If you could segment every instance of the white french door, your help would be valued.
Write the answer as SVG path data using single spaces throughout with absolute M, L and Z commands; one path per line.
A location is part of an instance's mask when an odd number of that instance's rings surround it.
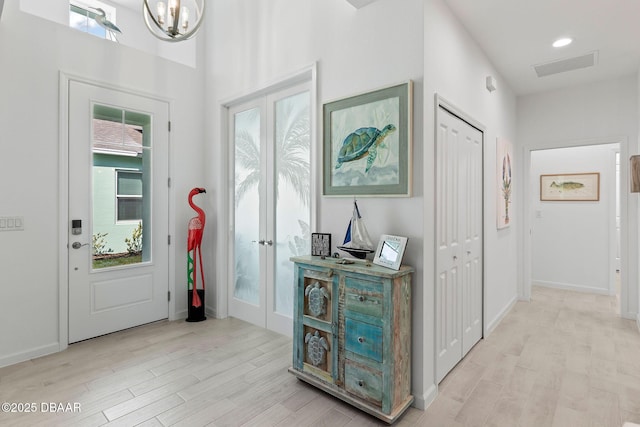
M 483 136 L 481 131 L 439 106 L 436 143 L 436 196 L 437 200 L 436 229 L 437 246 L 436 251 L 437 278 L 436 283 L 436 302 L 437 382 L 441 381 L 446 375 L 464 356 L 482 336 L 483 272 L 482 250 L 483 196 L 482 164 L 483 160 Z
M 75 342 L 168 317 L 168 133 L 169 107 L 166 102 L 72 80 L 69 84 L 68 105 L 68 195 L 69 227 L 68 231 L 69 343 Z
M 229 308 L 230 315 L 289 336 L 292 334 L 293 300 L 293 265 L 289 260 L 290 256 L 308 254 L 310 250 L 310 183 L 311 97 L 309 85 L 304 84 L 261 97 L 230 109 L 230 169 L 234 174 L 234 183 L 231 193 L 232 206 L 230 239 L 233 243 L 230 255 Z

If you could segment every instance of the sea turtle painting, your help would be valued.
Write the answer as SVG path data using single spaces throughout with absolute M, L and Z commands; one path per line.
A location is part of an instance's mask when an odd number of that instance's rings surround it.
M 349 134 L 344 140 L 340 149 L 335 169 L 340 168 L 343 163 L 354 161 L 362 158 L 367 157 L 367 161 L 365 173 L 367 173 L 375 161 L 377 154 L 377 149 L 388 135 L 396 130 L 396 126 L 392 124 L 388 124 L 381 130 L 374 127 L 362 127 Z
M 320 284 L 317 280 L 305 287 L 305 294 L 308 298 L 308 304 L 309 310 L 313 315 L 317 317 L 325 314 L 326 310 L 326 305 L 325 301 L 329 299 L 329 294 L 326 288 L 320 286 Z
M 307 354 L 310 360 L 314 366 L 319 366 L 324 360 L 325 352 L 329 350 L 329 346 L 326 338 L 320 336 L 319 331 L 316 330 L 314 334 L 307 333 L 305 337 L 305 342 L 307 345 Z

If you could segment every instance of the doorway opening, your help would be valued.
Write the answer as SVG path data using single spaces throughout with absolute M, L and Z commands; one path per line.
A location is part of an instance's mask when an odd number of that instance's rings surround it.
M 622 211 L 620 184 L 620 143 L 609 143 L 537 150 L 530 151 L 529 196 L 530 239 L 531 285 L 583 292 L 608 296 L 613 298 L 602 300 L 605 305 L 609 302 L 620 316 L 622 296 L 623 258 L 621 239 Z

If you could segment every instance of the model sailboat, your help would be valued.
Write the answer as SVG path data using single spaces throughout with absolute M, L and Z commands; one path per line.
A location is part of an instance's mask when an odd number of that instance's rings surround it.
M 363 219 L 360 214 L 356 200 L 354 198 L 354 207 L 352 217 L 347 228 L 343 244 L 342 246 L 338 246 L 338 249 L 342 250 L 359 259 L 364 259 L 368 253 L 373 253 L 375 248 L 370 238 Z

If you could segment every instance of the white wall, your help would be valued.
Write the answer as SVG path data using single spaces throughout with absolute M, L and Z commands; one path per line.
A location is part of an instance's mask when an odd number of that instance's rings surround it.
M 128 46 L 132 48 L 195 68 L 197 56 L 197 37 L 180 43 L 169 43 L 161 41 L 153 36 L 146 27 L 140 13 L 142 6 L 142 0 L 137 10 L 130 10 L 107 0 L 99 0 L 104 4 L 117 7 L 116 24 L 123 32 L 116 35 L 118 41 L 121 45 Z M 25 12 L 52 22 L 56 22 L 64 26 L 69 26 L 69 0 L 48 0 L 44 2 L 40 0 L 15 0 L 20 2 L 20 9 Z
M 422 127 L 422 88 L 423 49 L 422 0 L 380 1 L 358 10 L 344 0 L 327 0 L 320 2 L 292 0 L 263 1 L 259 0 L 222 0 L 214 3 L 207 16 L 211 23 L 207 39 L 208 46 L 207 97 L 209 101 L 207 115 L 211 120 L 207 127 L 209 139 L 207 158 L 213 163 L 207 184 L 217 190 L 221 210 L 227 179 L 217 171 L 224 169 L 225 155 L 221 147 L 227 142 L 221 139 L 220 102 L 253 92 L 316 62 L 318 72 L 317 125 L 315 136 L 317 154 L 321 152 L 321 105 L 329 101 L 410 80 L 414 80 L 414 145 L 413 198 L 359 198 L 359 206 L 374 242 L 383 232 L 410 237 L 404 261 L 417 269 L 414 279 L 414 319 L 421 319 L 423 310 L 421 302 L 423 277 L 422 268 L 423 226 L 422 216 L 423 200 L 421 159 L 423 154 Z M 317 231 L 332 233 L 334 246 L 342 239 L 352 210 L 352 199 L 321 197 L 321 188 L 317 186 Z M 414 390 L 420 392 L 423 366 L 421 354 L 417 351 L 414 355 Z M 422 322 L 415 321 L 414 347 L 422 348 Z M 318 155 L 313 165 L 318 183 L 320 179 L 321 160 Z M 224 271 L 217 275 L 219 286 L 226 286 Z M 216 233 L 221 237 L 226 231 L 223 223 L 219 223 Z M 216 311 L 224 314 L 224 301 L 218 301 Z M 219 246 L 218 251 L 223 252 L 226 248 Z
M 621 244 L 628 249 L 628 259 L 622 262 L 622 275 L 623 279 L 622 294 L 623 300 L 622 313 L 624 317 L 635 318 L 638 311 L 638 262 L 638 241 L 630 236 L 638 236 L 638 205 L 628 191 L 628 163 L 629 153 L 638 152 L 638 77 L 634 75 L 613 80 L 568 88 L 561 90 L 518 97 L 518 116 L 517 134 L 528 158 L 530 150 L 611 143 L 620 142 L 621 160 L 621 221 L 627 224 L 627 231 L 622 233 Z M 527 217 L 527 228 L 533 224 L 533 209 L 529 206 Z M 523 252 L 527 253 L 527 232 L 523 236 Z M 625 279 L 630 284 L 625 290 Z M 524 264 L 531 261 L 525 259 Z
M 510 227 L 500 230 L 496 229 L 497 184 L 496 179 L 496 137 L 504 137 L 514 142 L 513 184 L 516 189 L 521 179 L 521 157 L 517 155 L 520 142 L 515 138 L 516 108 L 516 98 L 506 82 L 450 11 L 442 0 L 424 2 L 425 56 L 425 109 L 423 119 L 425 123 L 424 177 L 425 199 L 423 310 L 425 314 L 424 323 L 424 345 L 423 352 L 425 366 L 433 366 L 433 346 L 434 274 L 434 166 L 434 109 L 433 94 L 437 93 L 471 117 L 485 126 L 484 143 L 484 268 L 485 304 L 484 321 L 486 337 L 516 300 L 516 285 L 518 278 L 517 237 L 521 221 L 518 209 L 524 198 L 517 191 L 513 192 L 512 209 L 515 208 Z M 485 89 L 485 79 L 489 74 L 496 78 L 498 90 L 491 93 Z M 434 384 L 433 372 L 425 369 L 423 383 Z
M 616 191 L 615 172 L 615 150 L 619 149 L 617 144 L 532 151 L 531 156 L 530 194 L 532 208 L 534 212 L 532 242 L 532 283 L 553 287 L 606 294 L 614 290 L 612 284 L 615 267 L 612 256 L 616 249 L 610 245 L 615 242 L 614 235 Z M 598 172 L 600 176 L 600 201 L 540 201 L 540 174 L 564 174 L 585 172 Z
M 207 158 L 212 163 L 206 183 L 216 191 L 220 208 L 215 212 L 216 218 L 224 218 L 224 195 L 228 178 L 224 173 L 226 157 L 220 111 L 221 103 L 249 94 L 312 64 L 317 63 L 318 106 L 316 135 L 317 153 L 321 152 L 321 105 L 329 101 L 409 80 L 414 80 L 413 198 L 359 198 L 359 205 L 374 241 L 383 233 L 409 236 L 409 242 L 404 262 L 416 268 L 413 290 L 413 391 L 421 408 L 435 396 L 433 344 L 434 312 L 434 272 L 433 241 L 434 218 L 433 173 L 434 125 L 433 95 L 437 92 L 453 102 L 487 127 L 485 167 L 486 281 L 486 326 L 493 324 L 516 298 L 516 260 L 515 250 L 517 218 L 511 228 L 497 233 L 495 226 L 495 140 L 498 135 L 515 140 L 515 97 L 486 58 L 441 1 L 409 0 L 381 0 L 357 11 L 346 0 L 327 0 L 320 2 L 302 2 L 298 0 L 276 0 L 266 4 L 259 0 L 220 0 L 209 10 L 210 30 L 207 34 L 207 116 L 210 120 L 207 126 Z M 352 208 L 352 198 L 322 197 L 318 186 L 316 230 L 332 233 L 335 244 L 341 240 Z M 484 87 L 485 76 L 490 74 L 499 79 L 502 88 L 491 95 Z M 226 286 L 225 266 L 219 264 L 217 295 L 225 297 L 221 287 Z M 314 164 L 317 182 L 321 182 L 321 163 L 318 155 Z M 219 221 L 215 232 L 219 237 L 226 234 L 225 222 Z M 218 314 L 225 314 L 225 301 L 218 300 L 215 309 Z M 224 253 L 225 247 L 218 243 L 215 253 Z
M 639 146 L 640 148 L 640 69 L 637 74 L 636 85 L 637 102 L 636 119 L 638 133 L 635 147 L 630 148 L 628 155 L 640 154 Z M 629 205 L 634 205 L 636 212 L 640 212 L 640 200 L 637 194 L 631 197 L 629 201 Z M 637 293 L 638 303 L 637 301 L 636 320 L 638 328 L 640 330 L 640 288 Z M 630 234 L 630 240 L 640 241 L 640 225 L 636 230 L 635 234 Z M 640 249 L 631 260 L 636 260 L 635 264 L 640 264 Z M 627 162 L 627 158 L 621 157 L 621 165 Z M 639 219 L 637 215 L 630 218 L 633 218 L 637 225 Z M 621 177 L 621 182 L 625 179 Z M 629 230 L 632 230 L 631 226 Z M 632 265 L 634 262 L 631 261 Z M 638 274 L 640 274 L 639 270 Z
M 55 351 L 66 343 L 61 343 L 58 336 L 59 302 L 59 278 L 58 259 L 61 251 L 66 251 L 66 243 L 58 240 L 59 216 L 58 177 L 59 96 L 58 79 L 61 71 L 133 90 L 165 97 L 171 101 L 171 117 L 173 124 L 171 156 L 173 181 L 171 210 L 177 225 L 174 234 L 175 259 L 171 260 L 171 287 L 178 283 L 174 302 L 178 312 L 186 310 L 186 250 L 185 246 L 187 222 L 192 213 L 186 203 L 187 190 L 202 183 L 204 164 L 202 157 L 202 127 L 203 117 L 202 72 L 120 45 L 72 30 L 65 26 L 21 12 L 18 1 L 6 2 L 0 26 L 0 94 L 0 216 L 23 216 L 24 231 L 0 232 L 0 366 Z

